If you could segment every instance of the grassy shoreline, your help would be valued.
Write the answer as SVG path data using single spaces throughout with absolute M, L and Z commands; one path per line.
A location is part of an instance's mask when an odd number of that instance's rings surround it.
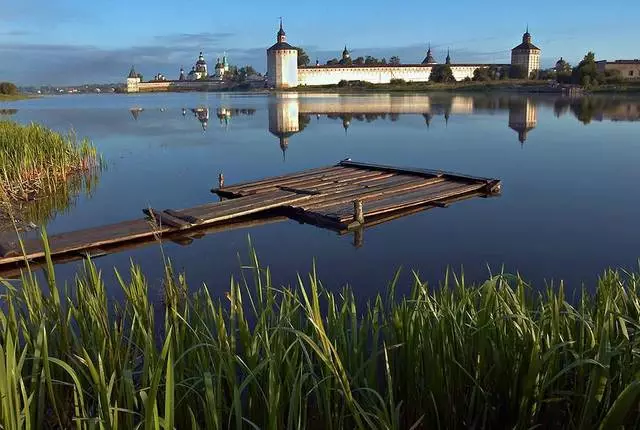
M 73 131 L 65 134 L 61 134 L 37 124 L 22 125 L 12 121 L 0 120 L 0 201 L 5 202 L 20 200 L 33 200 L 39 196 L 53 193 L 64 187 L 68 178 L 77 173 L 90 171 L 99 165 L 99 158 L 95 147 L 86 139 L 78 139 Z
M 25 272 L 19 288 L 5 282 L 4 303 L 0 319 L 2 341 L 0 348 L 0 418 L 4 428 L 91 427 L 99 422 L 101 428 L 302 428 L 322 429 L 487 428 L 636 428 L 640 422 L 640 352 L 640 273 L 604 272 L 594 293 L 585 292 L 572 303 L 565 298 L 562 285 L 538 295 L 518 277 L 495 275 L 479 286 L 466 285 L 464 279 L 448 274 L 440 288 L 431 289 L 417 278 L 408 297 L 396 297 L 394 284 L 360 310 L 349 287 L 337 293 L 325 290 L 314 272 L 289 288 L 272 284 L 269 270 L 261 267 L 255 252 L 251 252 L 241 280 L 231 280 L 226 297 L 216 298 L 206 286 L 190 292 L 185 275 L 174 273 L 167 264 L 161 305 L 150 301 L 150 286 L 139 268 L 132 265 L 129 275 L 118 277 L 118 285 L 105 285 L 95 266 L 87 261 L 74 286 L 61 288 L 51 264 L 45 274 L 46 285 L 40 285 L 35 276 Z M 126 299 L 116 304 L 106 296 L 113 286 L 119 288 Z
M 36 98 L 40 98 L 38 96 L 21 94 L 14 94 L 10 95 L 6 94 L 0 94 L 0 102 L 7 102 L 23 100 Z

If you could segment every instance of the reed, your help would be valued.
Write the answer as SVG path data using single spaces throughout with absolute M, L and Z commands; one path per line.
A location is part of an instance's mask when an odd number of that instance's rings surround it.
M 67 179 L 77 173 L 90 171 L 100 165 L 100 159 L 94 146 L 86 139 L 78 139 L 73 131 L 65 134 L 58 133 L 38 124 L 21 125 L 11 121 L 0 121 L 0 202 L 33 200 L 41 196 L 55 193 L 68 187 Z
M 0 315 L 0 419 L 3 428 L 149 429 L 248 428 L 281 429 L 552 428 L 637 428 L 640 424 L 639 274 L 608 269 L 600 278 L 592 294 L 584 290 L 577 300 L 567 300 L 562 283 L 538 294 L 520 278 L 503 274 L 492 276 L 479 286 L 468 285 L 463 277 L 448 273 L 437 288 L 431 288 L 416 276 L 409 296 L 396 298 L 396 281 L 362 308 L 348 287 L 336 293 L 323 288 L 315 270 L 291 287 L 274 286 L 269 269 L 262 268 L 253 249 L 240 279 L 231 279 L 226 295 L 219 298 L 205 285 L 191 292 L 185 274 L 176 274 L 167 261 L 160 304 L 149 299 L 157 292 L 133 263 L 126 276 L 117 272 L 117 285 L 107 285 L 93 263 L 86 260 L 73 285 L 63 288 L 57 283 L 51 260 L 42 278 L 25 270 L 18 285 L 4 280 L 3 311 Z M 114 288 L 120 288 L 125 299 L 120 303 L 108 299 Z

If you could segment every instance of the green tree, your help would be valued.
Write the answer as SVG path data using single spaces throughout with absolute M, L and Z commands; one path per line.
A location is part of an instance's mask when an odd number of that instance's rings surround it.
M 343 59 L 339 60 L 339 64 L 344 65 L 352 65 L 352 59 L 350 58 L 341 58 Z
M 339 64 L 339 60 L 338 62 L 337 58 L 331 58 L 333 59 L 329 59 L 326 63 L 328 65 L 337 65 Z
M 473 78 L 474 81 L 488 81 L 492 80 L 489 68 L 486 68 L 482 67 L 484 68 L 479 68 L 474 71 Z
M 0 82 L 0 94 L 7 95 L 14 95 L 18 93 L 18 89 L 17 89 L 16 85 L 10 82 Z
M 367 55 L 364 60 L 364 64 L 368 65 L 372 65 L 379 64 L 379 60 L 373 56 Z
M 238 73 L 237 80 L 241 82 L 245 81 L 246 80 L 248 76 L 252 75 L 257 74 L 255 70 L 252 66 L 248 65 L 238 69 Z
M 353 64 L 356 65 L 361 65 L 365 64 L 365 60 L 364 57 L 360 56 L 353 60 Z
M 509 77 L 512 79 L 524 79 L 528 78 L 528 74 L 527 70 L 524 66 L 518 65 L 511 65 L 509 69 Z
M 582 86 L 587 87 L 597 85 L 600 80 L 604 78 L 604 75 L 598 74 L 597 67 L 595 60 L 595 54 L 590 51 L 585 56 L 581 62 L 573 70 L 572 76 L 573 82 Z
M 397 56 L 391 56 L 389 60 L 389 64 L 394 65 L 399 65 L 401 62 L 399 57 Z
M 446 64 L 441 64 L 433 67 L 429 76 L 429 80 L 433 82 L 444 83 L 454 82 L 456 81 L 453 75 L 452 70 L 450 66 Z
M 309 66 L 310 64 L 310 59 L 306 52 L 305 52 L 303 48 L 297 48 L 298 53 L 297 58 L 297 62 L 298 66 Z

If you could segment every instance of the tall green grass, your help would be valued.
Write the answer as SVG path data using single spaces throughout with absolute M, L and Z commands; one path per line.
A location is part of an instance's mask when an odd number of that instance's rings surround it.
M 32 200 L 40 196 L 54 193 L 67 187 L 67 178 L 76 173 L 89 171 L 99 165 L 100 161 L 95 148 L 87 139 L 78 139 L 73 131 L 66 134 L 61 134 L 37 124 L 21 125 L 11 121 L 0 121 L 0 201 Z
M 396 298 L 395 283 L 365 306 L 359 307 L 349 287 L 335 293 L 324 289 L 315 271 L 290 287 L 274 286 L 269 270 L 261 267 L 253 250 L 240 280 L 231 279 L 226 295 L 216 298 L 206 284 L 191 292 L 185 274 L 176 274 L 167 263 L 161 303 L 153 303 L 150 283 L 133 263 L 127 275 L 116 272 L 117 285 L 107 285 L 93 263 L 87 260 L 72 286 L 63 288 L 57 281 L 50 261 L 41 286 L 34 274 L 25 271 L 19 284 L 6 282 L 0 319 L 0 419 L 3 428 L 148 429 L 371 429 L 622 428 L 637 428 L 640 424 L 639 274 L 608 270 L 601 276 L 593 293 L 584 292 L 577 300 L 567 301 L 562 283 L 538 295 L 520 278 L 499 274 L 474 287 L 463 278 L 448 273 L 439 288 L 431 288 L 416 276 L 409 296 Z M 125 299 L 119 303 L 108 299 L 114 288 L 119 288 Z

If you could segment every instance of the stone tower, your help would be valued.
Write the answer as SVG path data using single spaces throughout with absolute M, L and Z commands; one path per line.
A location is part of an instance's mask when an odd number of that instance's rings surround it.
M 275 97 L 275 99 L 271 100 L 268 107 L 269 125 L 269 132 L 279 139 L 280 148 L 282 151 L 284 160 L 285 153 L 289 145 L 289 138 L 300 131 L 299 114 L 299 101 L 296 94 L 283 93 Z
M 141 81 L 140 76 L 135 70 L 134 66 L 132 66 L 128 75 L 126 83 L 127 83 L 127 92 L 131 93 L 134 92 L 139 92 L 139 85 Z
M 540 58 L 541 50 L 530 42 L 532 39 L 527 27 L 526 31 L 523 35 L 521 44 L 513 48 L 511 54 L 511 65 L 522 67 L 526 72 L 526 77 L 530 78 L 533 71 L 537 72 L 540 68 Z
M 278 89 L 293 87 L 298 86 L 298 67 L 297 63 L 298 49 L 286 42 L 286 35 L 283 29 L 281 18 L 280 27 L 277 36 L 277 42 L 267 49 L 267 60 L 268 82 L 268 86 Z
M 522 145 L 526 141 L 528 133 L 537 126 L 537 112 L 536 105 L 528 97 L 526 100 L 518 99 L 509 101 L 509 120 L 508 124 L 510 128 L 518 133 L 518 140 Z

